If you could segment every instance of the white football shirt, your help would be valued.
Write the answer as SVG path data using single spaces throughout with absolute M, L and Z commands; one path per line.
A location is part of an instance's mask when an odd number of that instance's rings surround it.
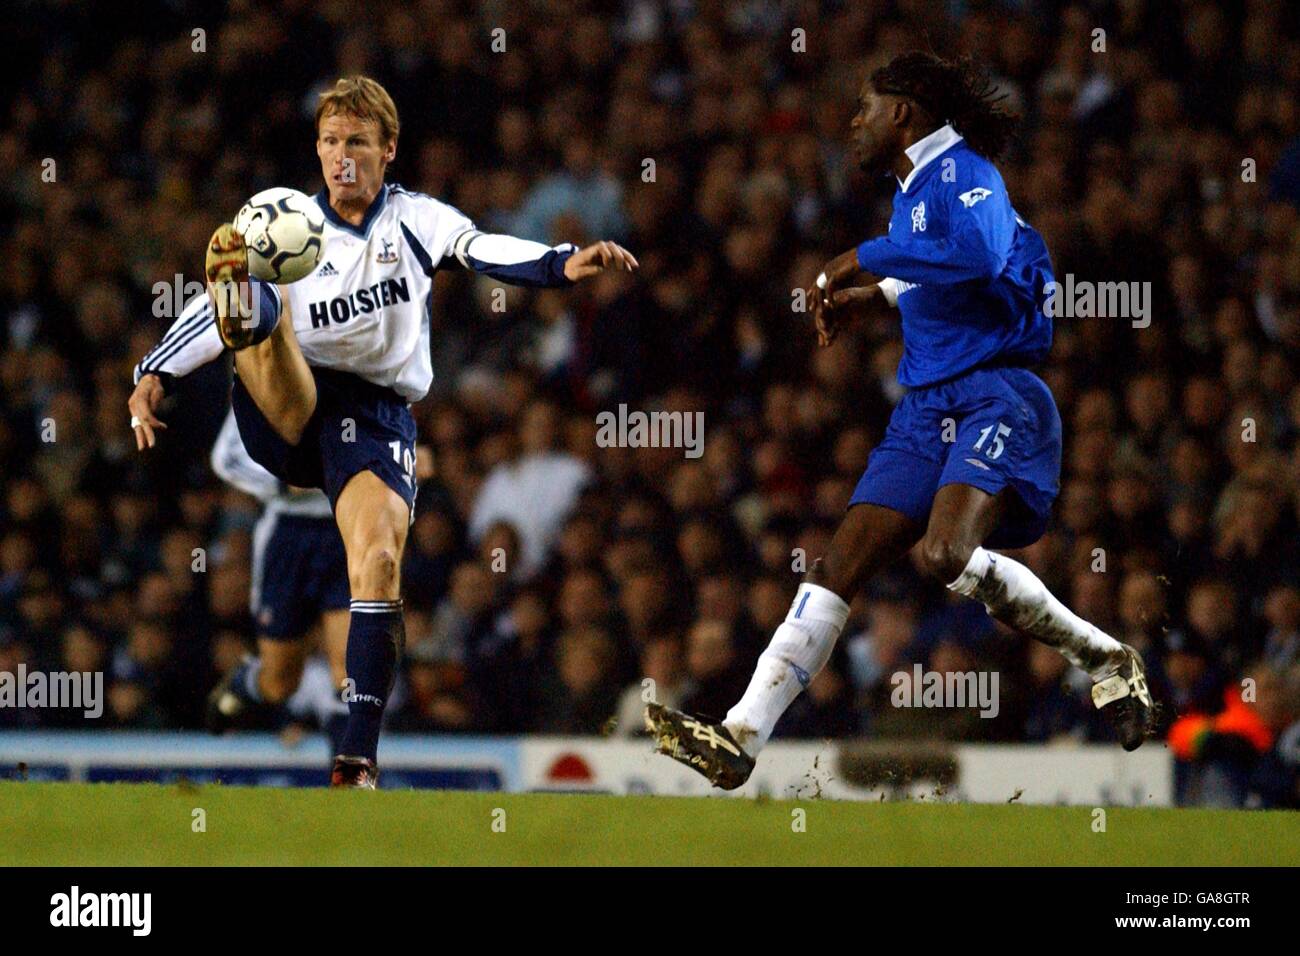
M 568 285 L 563 273 L 564 260 L 577 248 L 568 243 L 554 247 L 514 237 L 482 234 L 462 212 L 430 196 L 392 184 L 383 186 L 358 227 L 341 219 L 330 207 L 326 190 L 316 196 L 326 218 L 321 259 L 315 271 L 305 279 L 279 287 L 302 352 L 309 365 L 351 372 L 369 381 L 392 388 L 412 403 L 426 395 L 432 380 L 428 313 L 435 270 L 453 262 L 512 284 L 538 286 Z M 135 381 L 148 372 L 182 376 L 219 356 L 224 348 L 217 332 L 209 299 L 205 293 L 190 300 L 161 341 L 136 366 Z

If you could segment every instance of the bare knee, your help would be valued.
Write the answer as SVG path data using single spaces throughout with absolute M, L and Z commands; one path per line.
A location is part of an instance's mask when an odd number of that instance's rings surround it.
M 353 599 L 394 600 L 399 597 L 401 560 L 408 527 L 408 505 L 373 472 L 363 471 L 354 476 L 345 486 L 336 503 L 336 518 L 345 543 Z
M 955 581 L 967 567 L 975 546 L 944 533 L 928 532 L 922 540 L 919 553 L 921 569 L 928 575 L 945 584 Z
M 400 552 L 396 541 L 380 534 L 377 539 L 362 544 L 359 557 L 353 567 L 350 577 L 354 597 L 383 598 L 396 597 L 399 587 Z

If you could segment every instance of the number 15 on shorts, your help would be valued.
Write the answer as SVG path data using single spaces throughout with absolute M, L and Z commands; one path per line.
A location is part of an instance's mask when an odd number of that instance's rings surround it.
M 984 455 L 991 460 L 999 458 L 1005 449 L 1003 439 L 1011 435 L 1012 429 L 999 421 L 996 426 L 991 425 L 981 430 L 979 438 L 973 446 L 976 451 L 983 451 Z M 991 433 L 993 433 L 993 438 L 987 449 L 983 448 Z

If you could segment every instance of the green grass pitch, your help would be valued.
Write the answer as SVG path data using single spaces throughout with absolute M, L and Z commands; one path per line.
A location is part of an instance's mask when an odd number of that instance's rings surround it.
M 1107 808 L 1104 832 L 1095 832 L 1093 808 L 910 802 L 873 803 L 408 791 L 371 793 L 209 786 L 0 783 L 0 865 L 529 865 L 533 864 L 674 865 L 964 865 L 1295 865 L 1300 862 L 1300 813 Z M 202 810 L 206 832 L 195 832 L 196 810 Z

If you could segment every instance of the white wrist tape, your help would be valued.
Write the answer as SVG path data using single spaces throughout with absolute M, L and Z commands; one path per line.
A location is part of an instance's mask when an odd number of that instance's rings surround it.
M 901 284 L 899 280 L 887 277 L 881 280 L 878 285 L 886 301 L 891 307 L 896 306 Z

